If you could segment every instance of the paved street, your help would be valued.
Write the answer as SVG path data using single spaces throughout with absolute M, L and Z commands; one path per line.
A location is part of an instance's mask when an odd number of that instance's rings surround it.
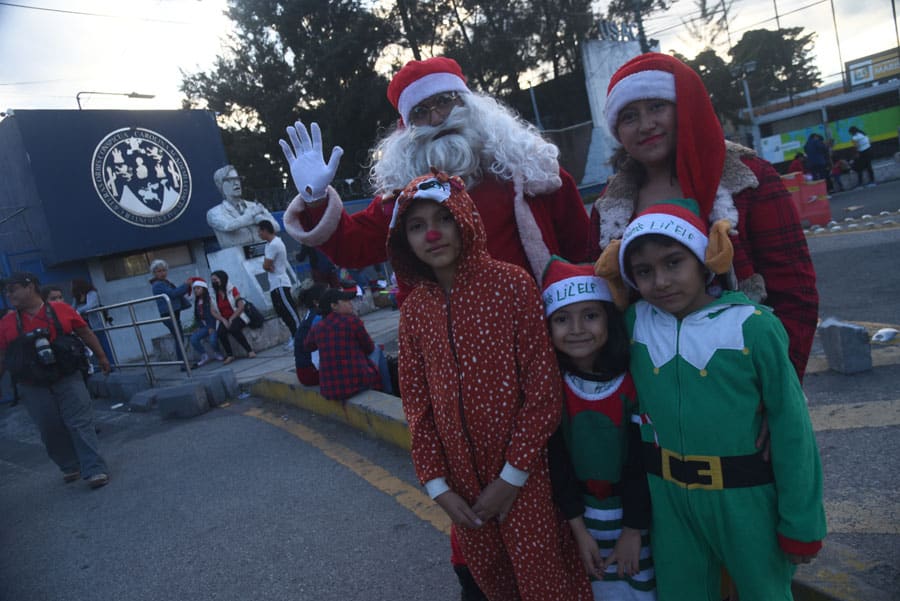
M 0 586 L 0 599 L 7 601 L 157 601 L 163 599 L 242 601 L 285 600 L 327 601 L 452 599 L 456 584 L 449 562 L 447 537 L 361 476 L 359 471 L 377 459 L 380 486 L 417 495 L 408 454 L 348 428 L 288 409 L 248 399 L 190 420 L 162 422 L 156 414 L 130 414 L 98 407 L 102 447 L 111 467 L 112 483 L 94 492 L 81 482 L 65 485 L 56 467 L 49 462 L 22 406 L 3 410 L 0 419 Z M 290 431 L 269 424 L 264 418 L 293 427 Z M 315 432 L 318 437 L 300 438 L 297 432 Z
M 96 402 L 102 448 L 111 466 L 113 480 L 107 488 L 91 492 L 81 483 L 66 485 L 47 457 L 23 408 L 0 406 L 0 565 L 0 601 L 43 601 L 129 599 L 313 600 L 454 599 L 459 594 L 448 561 L 447 520 L 417 487 L 407 453 L 313 414 L 254 398 L 246 398 L 191 420 L 161 421 L 156 413 L 134 414 L 112 409 L 107 401 Z M 821 559 L 798 572 L 803 579 L 827 585 L 840 599 L 889 600 L 900 590 L 900 458 L 896 446 L 900 429 L 900 346 L 875 350 L 876 366 L 871 372 L 848 376 L 828 371 L 818 344 L 804 385 L 823 460 L 829 535 Z M 896 257 L 900 255 L 900 227 L 882 227 L 813 235 L 808 238 L 818 274 L 822 317 L 833 316 L 877 327 L 900 324 L 900 289 Z M 900 181 L 846 193 L 832 200 L 833 213 L 864 214 L 859 205 L 897 212 L 900 197 Z M 244 383 L 274 371 L 292 371 L 292 356 L 271 348 L 255 360 L 242 359 L 231 366 Z M 398 313 L 383 309 L 364 318 L 376 341 L 391 343 Z

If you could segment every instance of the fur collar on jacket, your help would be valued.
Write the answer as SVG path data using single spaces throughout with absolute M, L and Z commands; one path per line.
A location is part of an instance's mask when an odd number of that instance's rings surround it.
M 733 196 L 748 188 L 755 188 L 759 186 L 759 182 L 752 170 L 741 161 L 741 157 L 755 156 L 755 151 L 740 145 L 726 141 L 726 155 L 722 173 L 712 211 L 708 218 L 710 223 L 722 219 L 730 220 L 734 234 L 738 227 L 738 213 L 734 203 Z M 620 173 L 611 178 L 604 193 L 594 204 L 600 218 L 600 248 L 604 248 L 613 240 L 621 238 L 625 228 L 632 218 L 638 191 L 636 182 L 629 174 Z

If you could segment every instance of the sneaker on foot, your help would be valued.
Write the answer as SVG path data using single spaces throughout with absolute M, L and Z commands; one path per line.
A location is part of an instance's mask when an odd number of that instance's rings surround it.
M 76 470 L 72 471 L 63 473 L 63 478 L 65 483 L 70 483 L 75 481 L 80 478 L 80 470 Z
M 293 351 L 294 349 L 294 341 L 295 340 L 291 339 L 284 345 L 284 350 L 289 351 Z
M 234 356 L 229 356 L 225 358 L 223 362 L 223 365 L 228 365 L 234 361 L 235 360 Z
M 224 361 L 224 358 L 222 354 L 218 353 L 216 353 L 215 356 L 215 360 L 218 361 Z
M 199 360 L 196 364 L 196 367 L 201 367 L 205 365 L 210 362 L 210 358 L 207 354 L 203 354 Z
M 102 487 L 108 484 L 109 480 L 109 476 L 105 473 L 100 473 L 92 475 L 88 479 L 88 483 L 90 488 L 94 489 Z

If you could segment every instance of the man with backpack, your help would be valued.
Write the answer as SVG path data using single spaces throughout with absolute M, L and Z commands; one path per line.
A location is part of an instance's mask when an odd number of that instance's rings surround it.
M 62 469 L 64 482 L 69 483 L 81 478 L 92 488 L 104 487 L 109 481 L 108 468 L 100 452 L 94 424 L 91 400 L 81 372 L 87 368 L 84 350 L 85 344 L 93 351 L 104 374 L 110 372 L 110 363 L 99 341 L 83 319 L 72 307 L 62 302 L 44 302 L 40 294 L 40 282 L 33 273 L 16 272 L 2 282 L 2 288 L 11 309 L 0 321 L 0 376 L 9 369 L 21 401 L 39 430 L 48 455 Z

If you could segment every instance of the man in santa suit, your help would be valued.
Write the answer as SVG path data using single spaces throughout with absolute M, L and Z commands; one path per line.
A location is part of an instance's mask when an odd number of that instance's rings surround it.
M 589 219 L 572 177 L 558 166 L 558 148 L 541 138 L 536 129 L 489 96 L 470 91 L 459 65 L 453 59 L 439 57 L 407 63 L 391 80 L 387 95 L 401 117 L 396 128 L 380 141 L 373 151 L 374 162 L 370 170 L 370 180 L 377 194 L 367 209 L 350 216 L 343 210 L 341 198 L 330 185 L 343 152 L 337 145 L 325 164 L 319 126 L 313 122 L 308 133 L 301 121 L 286 129 L 291 143 L 280 140 L 298 193 L 283 216 L 287 232 L 304 245 L 320 247 L 338 266 L 360 268 L 386 260 L 386 241 L 394 203 L 393 196 L 414 178 L 430 172 L 431 167 L 463 178 L 485 226 L 488 250 L 493 257 L 522 266 L 538 278 L 551 255 L 556 254 L 576 263 L 588 260 Z
M 360 268 L 387 260 L 386 244 L 396 196 L 410 181 L 434 168 L 462 178 L 485 226 L 488 252 L 495 258 L 522 266 L 539 280 L 552 254 L 576 263 L 589 261 L 589 218 L 573 179 L 558 163 L 558 148 L 543 139 L 535 128 L 489 96 L 471 91 L 457 62 L 442 56 L 420 61 L 410 61 L 392 78 L 386 95 L 401 117 L 396 128 L 376 144 L 369 176 L 377 195 L 366 209 L 351 216 L 344 211 L 341 198 L 331 186 L 343 151 L 336 145 L 325 164 L 320 129 L 314 122 L 308 132 L 302 121 L 286 128 L 290 142 L 280 141 L 298 192 L 284 214 L 285 231 L 304 245 L 319 247 L 337 266 Z M 456 543 L 451 560 L 463 586 L 463 599 L 484 599 L 464 565 Z M 399 281 L 401 303 L 408 289 Z

